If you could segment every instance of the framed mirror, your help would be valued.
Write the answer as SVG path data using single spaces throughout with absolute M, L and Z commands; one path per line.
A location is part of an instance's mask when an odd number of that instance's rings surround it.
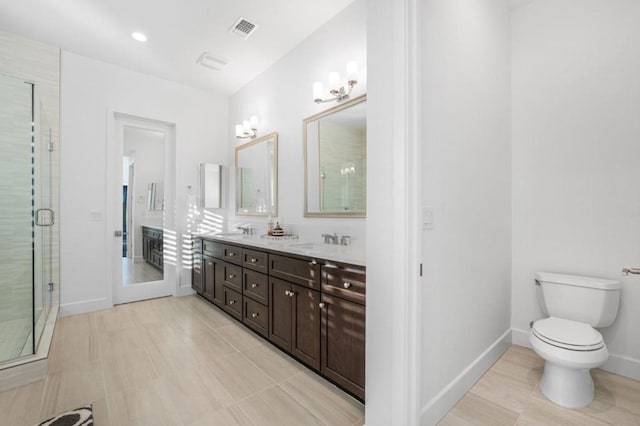
M 250 216 L 277 216 L 277 133 L 273 132 L 235 148 L 236 181 L 236 214 Z
M 304 163 L 304 217 L 366 217 L 366 95 L 363 95 L 319 114 L 306 118 L 303 123 Z

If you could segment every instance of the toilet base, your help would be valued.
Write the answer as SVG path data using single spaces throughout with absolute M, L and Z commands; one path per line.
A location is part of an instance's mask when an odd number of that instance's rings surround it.
M 578 369 L 565 367 L 546 361 L 544 368 L 544 372 L 540 384 L 540 388 L 543 394 L 550 400 L 559 405 L 569 408 L 577 408 L 586 406 L 592 402 L 594 394 L 594 387 L 592 378 L 589 369 Z

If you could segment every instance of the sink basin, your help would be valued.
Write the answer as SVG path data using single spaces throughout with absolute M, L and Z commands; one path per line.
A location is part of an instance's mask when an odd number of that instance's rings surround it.
M 245 234 L 234 232 L 229 232 L 225 233 L 222 233 L 210 234 L 211 236 L 224 238 L 227 239 L 243 239 L 251 237 L 253 237 L 253 235 Z
M 296 243 L 294 244 L 290 244 L 290 247 L 302 250 L 317 252 L 334 252 L 340 250 L 341 246 L 318 243 Z

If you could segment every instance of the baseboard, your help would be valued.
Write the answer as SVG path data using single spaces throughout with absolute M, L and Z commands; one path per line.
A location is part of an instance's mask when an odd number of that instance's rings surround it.
M 75 302 L 64 304 L 60 304 L 59 312 L 59 316 L 64 316 L 80 314 L 89 312 L 102 310 L 111 308 L 113 305 L 105 298 L 101 298 L 99 299 L 94 299 L 83 301 Z
M 529 348 L 532 348 L 529 338 L 530 330 L 524 330 L 512 328 L 512 344 Z
M 504 354 L 511 344 L 512 332 L 510 328 L 499 338 L 493 343 L 463 371 L 438 394 L 433 398 L 421 409 L 420 416 L 420 425 L 435 425 L 484 374 L 495 362 L 502 354 Z
M 626 377 L 636 380 L 640 380 L 640 360 L 616 354 L 610 353 L 610 356 L 604 365 L 600 367 L 603 370 Z M 514 328 L 512 331 L 512 340 L 513 344 L 530 348 L 532 347 L 529 341 L 529 332 Z

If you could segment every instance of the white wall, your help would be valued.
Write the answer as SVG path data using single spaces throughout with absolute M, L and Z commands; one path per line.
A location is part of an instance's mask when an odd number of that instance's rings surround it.
M 621 268 L 640 266 L 640 168 L 637 161 L 640 156 L 640 49 L 640 3 L 634 0 L 598 1 L 538 0 L 512 12 L 512 130 L 513 160 L 513 272 L 512 321 L 514 329 L 514 342 L 528 345 L 529 321 L 543 317 L 535 296 L 533 281 L 535 271 L 552 271 L 619 279 L 624 283 L 621 306 L 616 323 L 602 332 L 611 355 L 605 368 L 640 380 L 640 341 L 637 328 L 640 323 L 640 277 L 620 277 Z
M 420 378 L 421 424 L 434 424 L 507 348 L 510 342 L 511 214 L 511 155 L 509 135 L 509 15 L 506 1 L 486 0 L 423 0 L 421 4 L 422 58 L 422 187 L 423 205 L 434 209 L 434 229 L 422 232 L 424 274 L 421 299 L 422 319 Z
M 245 142 L 237 142 L 233 133 L 236 124 L 248 119 L 252 115 L 257 115 L 261 121 L 258 135 L 263 135 L 274 131 L 278 133 L 278 216 L 286 231 L 292 230 L 304 237 L 308 236 L 321 242 L 320 233 L 327 232 L 351 235 L 353 244 L 363 246 L 365 242 L 365 219 L 303 219 L 303 158 L 302 119 L 330 108 L 336 104 L 314 104 L 312 86 L 314 81 L 324 81 L 328 86 L 328 72 L 339 71 L 344 79 L 346 72 L 346 63 L 351 60 L 357 60 L 360 66 L 360 80 L 352 93 L 352 98 L 366 92 L 366 4 L 364 0 L 357 0 L 323 26 L 254 80 L 230 97 L 229 110 L 229 165 L 234 163 L 234 147 Z M 266 218 L 256 219 L 235 216 L 235 191 L 229 191 L 228 206 L 230 227 L 239 222 L 253 223 L 259 233 L 266 232 Z M 235 186 L 233 172 L 230 181 L 230 189 Z
M 176 197 L 178 236 L 186 231 L 187 186 L 191 184 L 193 193 L 198 189 L 198 163 L 205 162 L 226 164 L 228 158 L 227 135 L 227 98 L 135 72 L 68 52 L 63 52 L 61 78 L 61 284 L 61 314 L 68 314 L 103 308 L 110 306 L 107 270 L 112 267 L 107 261 L 113 230 L 106 230 L 106 221 L 88 221 L 89 211 L 102 212 L 104 220 L 109 209 L 106 205 L 106 188 L 107 122 L 109 110 L 176 124 Z M 181 287 L 177 293 L 190 291 L 190 270 L 182 266 L 178 275 Z

